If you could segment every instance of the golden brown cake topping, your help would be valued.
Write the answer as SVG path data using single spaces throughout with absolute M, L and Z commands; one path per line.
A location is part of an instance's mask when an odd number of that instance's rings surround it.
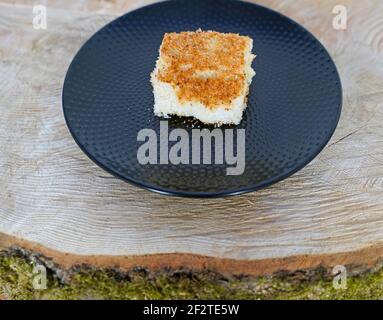
M 165 64 L 165 68 L 159 68 L 158 75 L 158 80 L 171 84 L 176 91 L 178 98 L 181 102 L 192 101 L 198 101 L 211 108 L 220 105 L 230 105 L 233 100 L 242 94 L 246 84 L 246 76 L 244 72 L 245 52 L 250 38 L 236 34 L 229 33 L 225 34 L 211 31 L 205 32 L 199 31 L 195 32 L 166 33 L 160 51 L 162 60 Z

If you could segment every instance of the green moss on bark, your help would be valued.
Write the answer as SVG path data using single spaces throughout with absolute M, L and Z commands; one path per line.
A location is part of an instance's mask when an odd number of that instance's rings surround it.
M 332 279 L 318 271 L 313 275 L 302 277 L 291 275 L 253 278 L 249 277 L 236 278 L 220 275 L 213 272 L 194 273 L 189 271 L 177 271 L 165 270 L 161 272 L 151 273 L 144 270 L 134 270 L 128 273 L 124 273 L 117 270 L 94 269 L 87 267 L 81 267 L 71 271 L 64 284 L 59 272 L 48 266 L 47 290 L 35 290 L 32 283 L 34 263 L 28 257 L 13 254 L 3 253 L 0 257 L 0 296 L 4 299 L 383 299 L 383 269 L 374 272 L 348 278 L 347 289 L 333 289 Z

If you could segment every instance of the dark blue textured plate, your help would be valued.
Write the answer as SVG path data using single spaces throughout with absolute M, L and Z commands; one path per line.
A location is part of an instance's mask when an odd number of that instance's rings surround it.
M 288 18 L 266 8 L 248 3 L 229 0 L 180 0 L 157 3 L 127 14 L 110 23 L 95 34 L 81 49 L 73 60 L 66 77 L 63 92 L 63 107 L 67 124 L 74 138 L 83 151 L 100 166 L 117 177 L 142 187 L 162 193 L 184 196 L 209 197 L 231 195 L 254 191 L 286 178 L 306 165 L 324 148 L 335 130 L 341 112 L 342 94 L 340 79 L 334 63 L 322 45 L 306 30 Z M 246 164 L 244 174 L 236 176 L 227 176 L 225 165 L 140 165 L 137 159 L 137 150 L 142 143 L 137 141 L 137 133 L 144 128 L 149 128 L 158 133 L 161 119 L 153 115 L 153 96 L 150 78 L 164 33 L 195 30 L 199 28 L 224 32 L 233 32 L 252 37 L 257 58 L 253 66 L 257 73 L 251 87 L 248 105 L 242 122 L 238 127 L 246 130 Z M 190 132 L 191 128 L 187 121 L 172 118 L 169 122 L 170 131 L 174 128 L 183 128 Z

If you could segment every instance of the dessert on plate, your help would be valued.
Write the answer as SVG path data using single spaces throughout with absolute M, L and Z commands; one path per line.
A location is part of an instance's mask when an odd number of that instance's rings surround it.
M 224 33 L 198 30 L 194 32 L 168 33 L 164 35 L 155 69 L 151 75 L 154 97 L 154 112 L 156 116 L 167 117 L 173 115 L 193 117 L 204 123 L 217 125 L 228 124 L 239 124 L 242 119 L 243 112 L 247 105 L 247 99 L 249 88 L 255 73 L 251 65 L 256 56 L 252 54 L 253 40 L 249 37 L 231 33 Z

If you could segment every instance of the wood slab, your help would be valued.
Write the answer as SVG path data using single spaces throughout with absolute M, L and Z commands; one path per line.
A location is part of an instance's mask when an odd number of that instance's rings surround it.
M 47 0 L 48 16 L 48 30 L 35 30 L 32 26 L 32 1 L 0 0 L 0 247 L 21 246 L 46 255 L 67 266 L 80 263 L 130 268 L 135 265 L 147 266 L 154 269 L 165 267 L 210 268 L 234 273 L 263 274 L 279 271 L 342 264 L 374 266 L 383 255 L 383 17 L 383 2 L 378 0 L 363 1 L 351 0 L 292 1 L 263 0 L 258 2 L 285 14 L 302 24 L 320 39 L 334 59 L 341 75 L 344 92 L 343 110 L 339 126 L 329 144 L 320 155 L 305 168 L 288 179 L 256 193 L 220 199 L 191 199 L 168 197 L 143 190 L 116 179 L 95 165 L 78 148 L 66 128 L 61 105 L 61 93 L 64 77 L 70 62 L 81 45 L 102 26 L 129 10 L 155 1 L 125 0 L 97 1 L 85 0 L 79 1 Z M 332 28 L 333 6 L 344 3 L 348 9 L 348 30 L 336 30 Z

